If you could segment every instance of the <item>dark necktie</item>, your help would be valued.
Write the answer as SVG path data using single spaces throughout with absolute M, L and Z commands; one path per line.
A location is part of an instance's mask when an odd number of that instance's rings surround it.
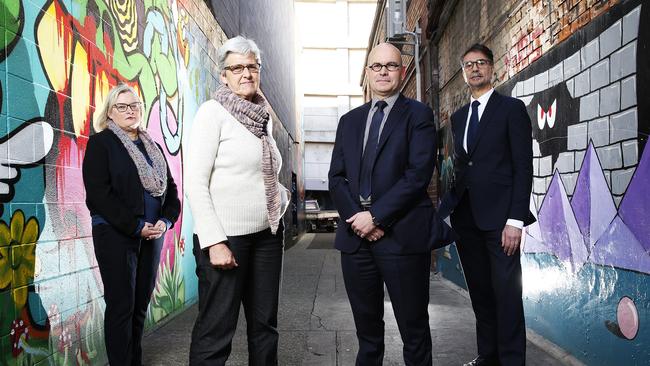
M 472 108 L 469 123 L 467 134 L 467 152 L 469 152 L 475 141 L 476 135 L 478 128 L 479 123 L 478 110 L 480 103 L 479 101 L 475 100 L 471 105 Z
M 364 198 L 370 197 L 371 193 L 371 180 L 373 167 L 375 159 L 379 136 L 379 131 L 384 115 L 383 109 L 387 106 L 387 102 L 381 100 L 376 103 L 377 108 L 372 118 L 366 143 L 363 155 L 360 178 L 360 195 Z

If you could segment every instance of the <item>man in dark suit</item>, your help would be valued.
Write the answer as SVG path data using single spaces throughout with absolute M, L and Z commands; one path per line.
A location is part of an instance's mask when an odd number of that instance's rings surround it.
M 475 44 L 462 55 L 463 76 L 471 92 L 471 101 L 451 116 L 454 150 L 455 184 L 444 198 L 439 210 L 441 218 L 451 213 L 452 226 L 458 235 L 457 246 L 476 318 L 478 357 L 465 366 L 500 365 L 525 365 L 526 338 L 522 298 L 520 247 L 523 226 L 535 222 L 529 208 L 532 185 L 532 126 L 524 104 L 519 100 L 498 94 L 492 87 L 493 65 L 493 52 L 484 45 Z
M 398 49 L 387 43 L 376 45 L 369 55 L 366 73 L 373 100 L 342 116 L 339 123 L 329 173 L 329 190 L 342 220 L 336 232 L 335 247 L 341 251 L 341 262 L 346 289 L 353 313 L 359 342 L 357 365 L 382 365 L 384 349 L 384 328 L 383 315 L 384 283 L 387 288 L 404 345 L 403 352 L 405 365 L 432 365 L 430 328 L 428 318 L 430 251 L 429 242 L 435 210 L 426 190 L 432 176 L 436 154 L 436 134 L 432 110 L 420 102 L 406 98 L 398 92 L 401 80 L 401 55 Z

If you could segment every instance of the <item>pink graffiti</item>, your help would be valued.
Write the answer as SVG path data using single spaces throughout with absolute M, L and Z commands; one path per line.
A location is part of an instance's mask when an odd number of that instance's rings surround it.
M 171 155 L 168 150 L 163 137 L 160 118 L 160 103 L 158 100 L 152 104 L 147 126 L 147 130 L 153 139 L 161 145 L 162 147 L 175 183 L 176 183 L 178 191 L 178 195 L 181 202 L 181 209 L 183 206 L 183 191 L 182 168 L 182 158 L 180 152 L 176 155 Z M 182 211 L 178 221 L 174 224 L 174 228 L 166 234 L 161 256 L 161 262 L 165 261 L 166 255 L 170 256 L 169 259 L 170 264 L 174 262 L 174 236 L 181 238 L 182 218 Z M 176 133 L 178 129 L 178 123 L 174 112 L 168 104 L 167 107 L 167 125 L 171 133 Z

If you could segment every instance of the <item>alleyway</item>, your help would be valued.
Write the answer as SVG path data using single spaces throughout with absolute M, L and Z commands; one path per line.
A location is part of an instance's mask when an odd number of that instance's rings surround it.
M 332 249 L 334 234 L 306 234 L 298 244 L 286 251 L 279 318 L 280 336 L 280 365 L 354 365 L 357 342 L 355 336 L 353 320 L 347 299 L 340 269 L 338 252 Z M 474 357 L 476 353 L 475 342 L 474 320 L 468 299 L 443 280 L 433 278 L 431 282 L 431 297 L 429 310 L 434 352 L 434 366 L 458 365 Z M 196 305 L 144 339 L 145 365 L 186 365 L 191 331 L 197 310 Z M 401 342 L 388 297 L 386 301 L 386 346 L 385 365 L 401 365 Z M 247 365 L 247 351 L 244 320 L 242 315 L 234 343 L 229 365 Z M 529 342 L 528 349 L 528 364 L 533 366 L 542 365 L 557 365 L 562 363 Z

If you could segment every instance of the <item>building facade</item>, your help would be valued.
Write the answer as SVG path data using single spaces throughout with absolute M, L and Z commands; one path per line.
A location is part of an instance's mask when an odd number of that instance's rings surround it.
M 297 83 L 298 93 L 301 97 L 300 106 L 305 145 L 304 155 L 305 175 L 305 190 L 308 198 L 317 199 L 323 208 L 333 208 L 329 199 L 327 178 L 337 125 L 340 117 L 351 109 L 363 103 L 362 90 L 360 86 L 360 73 L 363 71 L 367 42 L 377 1 L 365 0 L 309 1 L 295 1 L 297 44 L 299 58 L 297 64 Z

